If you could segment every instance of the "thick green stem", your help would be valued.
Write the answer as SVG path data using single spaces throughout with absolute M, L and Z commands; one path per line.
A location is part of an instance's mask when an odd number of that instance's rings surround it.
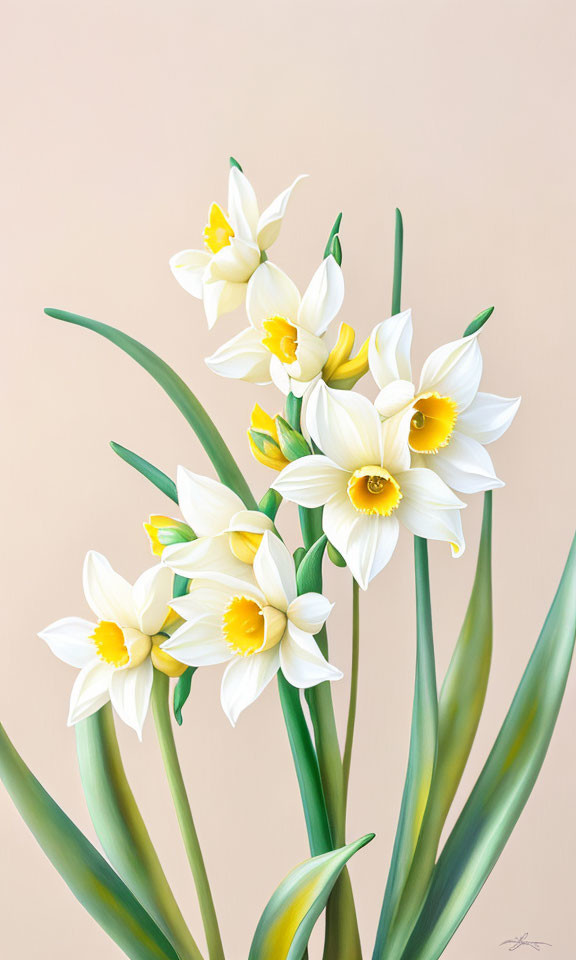
M 344 821 L 346 816 L 349 781 L 358 696 L 359 655 L 360 645 L 359 584 L 353 579 L 353 604 L 352 627 L 352 655 L 349 708 L 344 752 L 343 757 L 343 787 Z
M 176 748 L 172 726 L 169 705 L 169 677 L 155 670 L 152 697 L 153 711 L 157 734 L 166 773 L 186 852 L 193 876 L 196 889 L 205 932 L 210 960 L 224 960 L 224 953 L 212 895 L 200 846 L 189 803 Z

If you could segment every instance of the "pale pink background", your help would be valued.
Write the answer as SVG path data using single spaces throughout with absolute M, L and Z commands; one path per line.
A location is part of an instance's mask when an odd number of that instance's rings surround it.
M 108 440 L 123 442 L 173 474 L 178 463 L 209 473 L 210 466 L 183 418 L 136 365 L 98 337 L 42 316 L 43 305 L 65 307 L 117 325 L 156 349 L 186 377 L 217 420 L 258 492 L 272 477 L 249 457 L 244 433 L 254 400 L 275 411 L 276 393 L 217 379 L 202 359 L 243 323 L 240 311 L 208 335 L 201 306 L 178 287 L 167 268 L 170 254 L 199 243 L 209 201 L 225 198 L 228 154 L 238 156 L 265 203 L 303 170 L 312 176 L 295 194 L 274 258 L 304 285 L 318 264 L 330 226 L 340 208 L 347 294 L 342 316 L 364 335 L 390 308 L 394 206 L 401 206 L 406 224 L 404 304 L 414 308 L 418 362 L 437 344 L 457 335 L 481 307 L 498 307 L 482 336 L 488 390 L 524 397 L 518 421 L 492 452 L 507 486 L 495 496 L 495 655 L 487 708 L 464 787 L 469 789 L 507 708 L 558 582 L 574 525 L 574 26 L 574 5 L 568 1 L 455 3 L 448 0 L 292 2 L 53 2 L 5 0 L 3 8 L 2 203 L 2 613 L 1 719 L 34 772 L 91 837 L 75 761 L 74 732 L 66 728 L 67 699 L 75 672 L 56 661 L 35 633 L 60 615 L 87 613 L 81 590 L 81 564 L 88 547 L 103 551 L 130 579 L 151 562 L 140 523 L 169 503 L 109 451 Z M 198 675 L 179 740 L 230 960 L 244 960 L 259 913 L 280 878 L 308 852 L 296 784 L 274 684 L 232 731 L 218 704 L 219 668 Z M 413 678 L 414 626 L 410 536 L 404 536 L 391 565 L 363 600 L 361 693 L 348 836 L 375 830 L 378 838 L 352 864 L 360 920 L 369 957 L 389 859 L 406 759 Z M 502 859 L 445 955 L 450 960 L 484 960 L 504 954 L 499 942 L 524 932 L 553 944 L 550 957 L 569 957 L 573 933 L 576 781 L 574 758 L 576 683 L 573 674 L 543 775 Z M 73 900 L 0 789 L 2 956 L 100 960 L 119 956 L 117 949 Z M 159 764 L 154 732 L 148 722 L 142 746 L 128 729 L 119 731 L 133 784 L 185 912 L 202 940 L 193 891 Z M 430 547 L 439 676 L 443 673 L 463 615 L 474 569 L 481 500 L 473 497 L 464 519 L 470 549 L 461 561 L 452 561 L 445 546 Z M 338 599 L 332 632 L 332 660 L 348 670 L 348 575 L 331 569 L 326 591 Z M 348 693 L 344 682 L 334 691 L 341 722 Z

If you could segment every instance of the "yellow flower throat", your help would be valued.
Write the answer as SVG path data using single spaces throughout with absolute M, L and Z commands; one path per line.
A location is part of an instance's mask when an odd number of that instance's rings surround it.
M 235 236 L 234 231 L 221 208 L 216 202 L 211 204 L 209 212 L 209 220 L 204 230 L 203 234 L 206 247 L 214 254 L 218 252 L 224 247 L 230 244 L 231 239 Z
M 398 483 L 395 479 L 385 468 L 375 465 L 369 465 L 358 470 L 350 477 L 347 488 L 350 501 L 358 512 L 372 516 L 390 516 L 398 506 L 403 496 Z
M 434 392 L 423 394 L 416 402 L 411 422 L 409 437 L 409 445 L 415 452 L 433 454 L 448 444 L 452 435 L 457 418 L 457 403 L 450 397 L 442 397 Z
M 297 359 L 298 334 L 297 328 L 282 316 L 274 316 L 265 320 L 262 325 L 266 332 L 262 339 L 263 345 L 273 354 L 284 363 L 290 364 Z

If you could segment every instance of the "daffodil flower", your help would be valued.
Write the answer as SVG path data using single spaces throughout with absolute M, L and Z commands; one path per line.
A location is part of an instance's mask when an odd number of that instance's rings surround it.
M 307 426 L 311 436 L 323 453 L 295 460 L 282 471 L 272 485 L 286 499 L 311 508 L 324 506 L 323 527 L 328 539 L 344 557 L 354 577 L 363 589 L 390 560 L 397 542 L 401 523 L 417 536 L 451 542 L 453 555 L 460 555 L 464 548 L 460 511 L 465 505 L 433 471 L 425 468 L 411 468 L 407 438 L 410 425 L 410 411 L 383 421 L 373 404 L 361 394 L 335 390 L 319 382 L 310 396 L 307 413 Z
M 170 605 L 186 621 L 161 647 L 172 656 L 194 667 L 229 662 L 222 679 L 221 698 L 223 709 L 234 726 L 242 710 L 254 702 L 280 668 L 292 686 L 307 688 L 323 681 L 341 679 L 342 673 L 326 661 L 314 639 L 329 615 L 333 605 L 322 595 L 310 592 L 297 597 L 296 580 L 293 559 L 284 544 L 272 532 L 265 532 L 255 557 L 251 575 L 233 587 L 222 577 L 208 581 L 195 580 L 186 596 L 172 600 Z
M 451 487 L 459 492 L 470 493 L 504 486 L 495 473 L 492 461 L 484 446 L 499 438 L 509 427 L 519 407 L 520 398 L 509 399 L 478 391 L 482 373 L 482 357 L 476 333 L 444 345 L 432 352 L 424 363 L 418 388 L 412 382 L 410 351 L 412 336 L 411 310 L 407 310 L 380 323 L 371 334 L 369 350 L 370 371 L 381 390 L 374 404 L 382 416 L 387 417 L 407 408 L 412 410 L 409 437 L 413 465 L 431 468 Z
M 300 397 L 321 374 L 330 352 L 325 337 L 326 331 L 343 304 L 344 284 L 341 268 L 332 255 L 320 264 L 302 298 L 292 280 L 278 267 L 269 262 L 263 264 L 248 283 L 247 310 L 251 325 L 222 346 L 206 362 L 213 371 L 223 376 L 262 384 L 272 382 L 286 395 L 291 392 Z
M 194 296 L 203 300 L 208 326 L 212 328 L 220 316 L 235 309 L 244 301 L 248 281 L 260 265 L 263 254 L 277 239 L 292 190 L 303 177 L 298 177 L 290 187 L 285 190 L 260 214 L 255 192 L 245 175 L 236 167 L 232 167 L 229 175 L 228 214 L 216 203 L 212 203 L 204 233 L 205 250 L 184 250 L 171 257 L 170 266 L 173 274 L 182 287 Z
M 273 522 L 265 514 L 255 510 L 247 510 L 240 497 L 228 487 L 217 480 L 199 475 L 179 465 L 177 473 L 177 490 L 180 509 L 186 522 L 195 532 L 197 539 L 165 546 L 162 553 L 162 561 L 176 573 L 188 578 L 213 578 L 216 574 L 233 583 L 246 577 L 247 566 L 252 564 L 264 532 L 273 528 Z
M 264 411 L 259 405 L 255 404 L 251 415 L 250 426 L 247 432 L 251 452 L 257 461 L 275 470 L 280 470 L 290 462 L 284 455 L 280 446 L 278 431 L 276 420 Z
M 153 655 L 159 633 L 172 615 L 168 605 L 173 591 L 173 578 L 168 568 L 158 565 L 144 572 L 132 586 L 113 569 L 105 557 L 91 550 L 86 556 L 83 573 L 83 585 L 87 602 L 98 619 L 96 623 L 77 617 L 63 618 L 46 627 L 39 635 L 60 660 L 80 670 L 72 689 L 68 722 L 70 726 L 94 713 L 110 700 L 121 719 L 135 730 L 140 738 L 148 709 L 153 677 Z M 182 665 L 174 672 L 175 659 L 161 657 L 169 675 L 177 675 L 186 668 Z

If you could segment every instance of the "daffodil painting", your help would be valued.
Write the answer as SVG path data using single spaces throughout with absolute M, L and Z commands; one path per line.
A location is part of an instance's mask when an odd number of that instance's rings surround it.
M 151 513 L 134 532 L 148 558 L 134 583 L 123 577 L 123 556 L 107 558 L 88 543 L 82 575 L 85 604 L 65 606 L 56 622 L 39 621 L 37 643 L 46 645 L 70 678 L 68 724 L 74 727 L 83 789 L 101 852 L 85 836 L 34 776 L 0 726 L 0 777 L 24 821 L 76 898 L 121 951 L 132 960 L 243 960 L 233 942 L 225 943 L 220 931 L 227 904 L 215 902 L 203 849 L 218 839 L 195 825 L 194 793 L 185 783 L 178 755 L 187 741 L 186 704 L 204 671 L 218 679 L 215 709 L 222 710 L 234 738 L 248 711 L 264 711 L 261 696 L 269 686 L 280 703 L 294 767 L 294 805 L 301 805 L 309 849 L 294 850 L 294 865 L 263 903 L 256 902 L 252 944 L 244 960 L 438 960 L 478 895 L 509 839 L 538 777 L 555 727 L 571 663 L 576 631 L 576 543 L 571 549 L 554 599 L 503 723 L 476 782 L 452 812 L 485 704 L 492 652 L 492 501 L 503 485 L 497 449 L 521 412 L 519 398 L 484 391 L 482 341 L 493 308 L 456 321 L 449 343 L 438 343 L 417 372 L 410 356 L 422 322 L 402 301 L 403 219 L 395 212 L 394 262 L 389 265 L 392 304 L 374 303 L 370 325 L 345 323 L 342 218 L 339 214 L 300 288 L 276 261 L 279 237 L 302 175 L 264 206 L 238 160 L 230 159 L 227 197 L 208 206 L 207 221 L 191 230 L 192 247 L 173 254 L 169 266 L 189 305 L 212 332 L 214 348 L 205 362 L 233 404 L 240 379 L 253 391 L 252 414 L 240 439 L 246 456 L 256 459 L 262 483 L 257 496 L 206 408 L 172 368 L 142 343 L 100 321 L 51 307 L 47 315 L 97 333 L 134 360 L 161 386 L 195 433 L 212 465 L 207 474 L 185 450 L 171 477 L 137 453 L 113 443 L 113 452 L 150 483 L 150 511 L 164 495 L 166 513 Z M 416 674 L 404 787 L 399 796 L 394 848 L 381 850 L 381 913 L 375 929 L 360 929 L 357 908 L 365 893 L 351 878 L 347 864 L 380 843 L 369 822 L 351 837 L 347 821 L 355 737 L 379 736 L 356 723 L 360 662 L 369 662 L 375 624 L 362 621 L 362 596 L 385 582 L 391 565 L 406 565 L 399 542 L 414 542 Z M 134 752 L 154 725 L 203 923 L 193 930 L 184 918 L 128 781 L 117 736 L 118 725 L 128 726 Z M 428 546 L 437 540 L 452 564 L 471 551 L 477 570 L 463 626 L 440 684 L 436 673 Z M 338 567 L 339 591 L 350 591 L 353 614 L 345 663 L 329 638 L 333 622 L 341 622 L 338 599 L 325 586 L 327 564 Z M 481 494 L 484 516 L 479 539 L 470 534 L 466 506 Z M 345 690 L 346 716 L 338 717 L 333 694 L 336 683 Z M 276 390 L 275 408 L 260 406 L 260 384 Z M 511 371 L 505 393 L 520 391 L 519 371 Z M 263 794 L 261 817 L 276 815 Z

